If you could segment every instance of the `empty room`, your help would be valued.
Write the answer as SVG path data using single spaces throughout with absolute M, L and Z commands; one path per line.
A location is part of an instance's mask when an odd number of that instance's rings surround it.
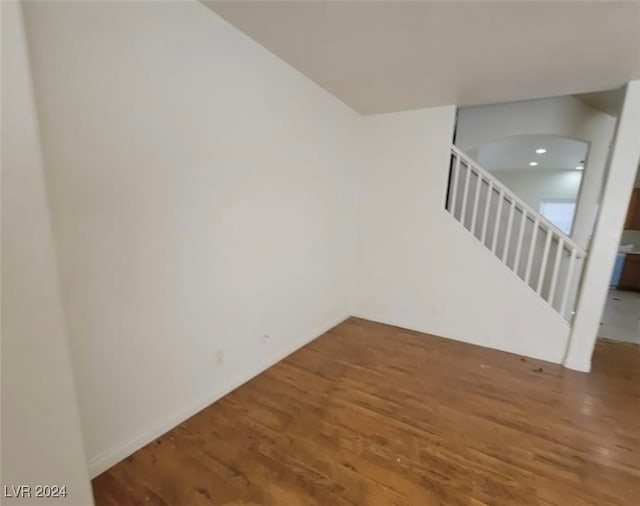
M 628 243 L 640 157 L 640 2 L 522 1 L 80 1 L 7 0 L 1 2 L 1 348 L 0 502 L 4 505 L 155 506 L 632 506 L 640 494 L 640 344 L 611 338 L 600 323 L 620 327 L 609 307 L 621 246 Z

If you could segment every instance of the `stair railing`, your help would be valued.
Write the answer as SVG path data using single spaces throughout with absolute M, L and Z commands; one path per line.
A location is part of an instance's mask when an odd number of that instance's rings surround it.
M 511 190 L 453 144 L 451 150 L 451 167 L 446 209 L 454 218 L 511 270 L 532 290 L 565 319 L 571 321 L 579 282 L 586 251 L 565 233 L 521 199 Z

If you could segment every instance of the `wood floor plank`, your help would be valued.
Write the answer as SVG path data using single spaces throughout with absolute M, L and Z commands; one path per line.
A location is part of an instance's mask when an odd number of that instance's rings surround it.
M 164 505 L 277 506 L 315 505 L 330 506 L 438 506 L 443 505 L 508 506 L 628 506 L 637 503 L 640 492 L 640 347 L 621 343 L 598 341 L 590 375 L 569 371 L 560 366 L 355 318 L 351 318 L 97 477 L 92 483 L 97 506 L 152 504 Z

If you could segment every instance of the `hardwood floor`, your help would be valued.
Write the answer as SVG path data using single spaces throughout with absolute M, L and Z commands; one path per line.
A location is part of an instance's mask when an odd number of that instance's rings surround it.
M 358 319 L 353 317 L 93 480 L 97 506 L 116 505 L 262 505 L 285 506 L 396 505 L 419 506 L 442 505 L 522 505 L 595 506 L 640 504 L 640 348 L 628 343 L 598 342 L 590 375 L 567 371 L 560 366 Z

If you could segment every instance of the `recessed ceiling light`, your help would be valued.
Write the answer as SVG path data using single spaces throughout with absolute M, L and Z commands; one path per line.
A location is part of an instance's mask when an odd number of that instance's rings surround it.
M 584 166 L 583 165 L 579 165 L 574 168 L 577 170 L 584 170 Z
M 544 148 L 539 148 L 534 151 L 538 154 L 543 154 L 547 152 L 548 151 Z
M 537 166 L 538 164 L 538 162 L 533 161 L 528 163 L 530 164 L 528 165 L 533 166 Z

